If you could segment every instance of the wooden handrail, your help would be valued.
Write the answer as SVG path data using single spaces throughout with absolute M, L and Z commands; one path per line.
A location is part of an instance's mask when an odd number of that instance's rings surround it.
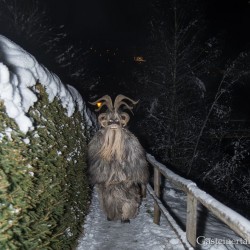
M 231 228 L 235 232 L 241 237 L 248 242 L 250 242 L 250 221 L 233 210 L 223 204 L 210 195 L 205 192 L 197 187 L 195 183 L 182 177 L 181 177 L 170 170 L 164 165 L 155 160 L 153 156 L 147 153 L 147 159 L 150 164 L 159 171 L 153 171 L 156 173 L 160 172 L 169 182 L 173 184 L 179 189 L 187 193 L 187 211 L 186 232 L 186 236 L 189 243 L 194 247 L 196 246 L 196 241 L 197 209 L 197 200 L 202 204 L 218 218 Z M 160 194 L 158 191 L 160 184 L 153 183 L 156 185 L 156 193 L 155 195 L 159 200 Z M 158 177 L 154 179 L 155 181 L 162 178 Z M 158 203 L 158 207 L 162 210 L 161 206 Z M 155 202 L 157 203 L 156 199 L 154 198 Z M 157 207 L 156 203 L 154 207 Z
M 148 183 L 147 187 L 147 191 L 148 189 L 149 193 L 153 198 L 155 202 L 156 203 L 157 203 L 158 208 L 160 208 L 162 212 L 169 222 L 170 225 L 175 232 L 178 237 L 181 241 L 185 248 L 185 249 L 192 250 L 193 248 L 187 240 L 186 237 L 185 233 L 175 221 L 174 219 L 167 210 L 164 206 L 160 200 L 156 195 L 154 191 L 150 185 Z M 159 222 L 155 224 L 159 224 Z

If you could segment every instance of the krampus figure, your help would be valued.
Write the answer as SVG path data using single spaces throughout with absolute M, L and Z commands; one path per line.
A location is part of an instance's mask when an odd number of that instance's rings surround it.
M 138 103 L 122 95 L 118 95 L 115 100 L 113 105 L 110 96 L 106 95 L 91 104 L 98 106 L 97 112 L 104 106 L 108 108 L 106 112 L 99 115 L 98 120 L 102 128 L 98 131 L 90 142 L 88 150 L 90 179 L 93 184 L 97 184 L 101 205 L 107 216 L 107 220 L 116 220 L 120 219 L 123 222 L 129 222 L 129 219 L 133 218 L 137 215 L 139 206 L 141 202 L 142 195 L 145 191 L 145 187 L 148 180 L 148 169 L 144 151 L 137 138 L 129 131 L 125 128 L 129 120 L 129 115 L 119 109 L 123 106 L 132 112 L 132 107 L 127 102 L 134 105 Z

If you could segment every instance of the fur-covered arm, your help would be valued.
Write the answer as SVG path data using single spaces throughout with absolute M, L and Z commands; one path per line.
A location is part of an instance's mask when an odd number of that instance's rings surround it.
M 98 131 L 94 136 L 90 142 L 88 146 L 88 171 L 91 184 L 99 184 L 105 182 L 109 179 L 109 175 L 107 173 L 108 163 L 102 160 L 99 155 L 99 152 L 102 145 L 103 141 L 102 131 Z
M 131 133 L 130 134 L 129 130 L 127 134 L 128 136 L 125 141 L 125 145 L 126 155 L 124 163 L 124 167 L 123 167 L 130 180 L 135 182 L 138 183 L 145 184 L 148 182 L 149 174 L 148 168 L 148 164 L 146 160 L 145 152 L 143 148 L 136 137 Z

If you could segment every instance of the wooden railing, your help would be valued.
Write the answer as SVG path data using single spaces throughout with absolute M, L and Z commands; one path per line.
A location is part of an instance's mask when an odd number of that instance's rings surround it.
M 233 210 L 223 204 L 214 198 L 210 195 L 198 188 L 195 183 L 182 177 L 181 177 L 170 170 L 164 165 L 156 161 L 153 155 L 147 154 L 147 159 L 150 164 L 154 167 L 154 191 L 150 185 L 147 186 L 147 189 L 154 199 L 155 202 L 154 207 L 154 223 L 159 224 L 161 211 L 165 215 L 173 229 L 179 237 L 186 249 L 193 249 L 196 245 L 197 235 L 196 237 L 197 229 L 197 202 L 199 202 L 204 206 L 218 218 L 231 228 L 235 232 L 241 237 L 248 242 L 250 242 L 250 221 L 245 218 Z M 187 194 L 187 210 L 186 229 L 186 233 L 181 229 L 159 199 L 160 195 L 161 175 L 162 175 L 171 183 L 177 188 L 183 191 Z

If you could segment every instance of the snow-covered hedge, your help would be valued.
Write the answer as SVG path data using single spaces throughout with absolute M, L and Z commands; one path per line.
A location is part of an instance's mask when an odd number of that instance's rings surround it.
M 79 233 L 87 208 L 89 191 L 86 176 L 86 167 L 85 154 L 86 150 L 87 130 L 91 123 L 87 115 L 85 105 L 77 91 L 73 87 L 63 85 L 58 77 L 50 72 L 36 61 L 34 57 L 6 38 L 0 35 L 0 249 L 71 249 Z

